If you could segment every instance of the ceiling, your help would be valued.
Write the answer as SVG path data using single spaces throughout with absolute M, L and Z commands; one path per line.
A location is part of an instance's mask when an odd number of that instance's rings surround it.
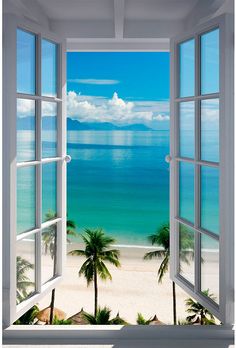
M 61 20 L 102 20 L 113 19 L 114 15 L 114 0 L 36 0 L 42 7 L 47 16 L 52 19 Z
M 112 20 L 114 17 L 114 9 L 115 9 L 114 0 L 41 0 L 37 0 L 49 18 L 60 20 L 70 19 L 73 20 L 77 19 L 88 20 Z M 173 19 L 176 20 L 185 18 L 199 0 L 125 0 L 127 1 L 119 0 L 115 2 L 119 6 L 124 7 L 124 16 L 126 20 L 156 20 L 160 19 L 165 20 Z M 204 1 L 208 0 L 201 0 Z
M 233 0 L 32 0 L 4 0 L 4 4 L 5 12 L 14 12 L 18 15 L 21 15 L 41 24 L 47 25 L 50 30 L 55 32 L 66 39 L 68 48 L 72 50 L 80 48 L 87 50 L 91 47 L 101 49 L 121 49 L 126 47 L 130 49 L 138 49 L 138 43 L 142 43 L 144 49 L 169 50 L 169 39 L 174 36 L 191 28 L 198 23 L 213 16 L 220 8 L 224 7 L 225 3 L 233 3 Z

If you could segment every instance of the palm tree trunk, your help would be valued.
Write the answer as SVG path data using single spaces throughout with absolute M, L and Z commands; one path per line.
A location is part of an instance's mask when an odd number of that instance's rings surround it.
M 94 297 L 95 295 L 94 300 L 94 314 L 95 318 L 97 314 L 97 309 L 98 297 L 98 293 L 97 278 L 97 271 L 95 266 L 94 269 Z
M 176 291 L 175 284 L 176 283 L 172 282 L 172 286 L 173 298 L 173 320 L 175 326 L 177 324 L 176 305 Z
M 200 325 L 203 325 L 203 314 L 201 310 L 200 319 Z
M 55 229 L 54 234 L 54 240 L 53 257 L 53 276 L 55 276 L 57 271 L 57 233 Z M 55 295 L 55 289 L 53 289 L 52 292 L 51 296 L 50 311 L 50 317 L 49 324 L 52 325 L 53 323 L 54 313 Z
M 50 317 L 49 324 L 52 325 L 53 321 L 54 308 L 55 298 L 55 289 L 53 289 L 52 292 L 51 296 L 50 311 Z

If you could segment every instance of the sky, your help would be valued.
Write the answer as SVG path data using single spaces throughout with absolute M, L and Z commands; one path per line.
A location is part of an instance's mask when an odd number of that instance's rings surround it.
M 169 52 L 67 52 L 67 116 L 82 122 L 109 122 L 119 125 L 125 125 L 137 123 L 144 124 L 154 129 L 169 129 L 169 93 L 170 85 Z M 17 30 L 17 92 L 35 94 L 35 50 L 36 40 L 35 35 L 21 30 Z M 205 94 L 217 92 L 219 88 L 219 29 L 203 34 L 201 40 L 201 92 Z M 43 39 L 42 50 L 42 91 L 43 95 L 55 96 L 56 90 L 56 73 L 57 69 L 56 58 L 56 45 Z M 194 94 L 194 43 L 192 39 L 181 44 L 180 75 L 180 96 L 190 96 Z M 207 129 L 218 129 L 219 107 L 217 100 L 213 100 L 202 106 L 202 115 Z M 35 104 L 25 99 L 20 99 L 17 104 L 18 117 L 34 116 L 35 112 Z M 184 120 L 184 128 L 192 128 L 194 114 L 190 103 L 185 103 L 184 107 L 181 108 Z M 43 108 L 44 116 L 55 116 L 55 103 L 44 103 Z
M 70 118 L 76 119 L 82 122 L 110 122 L 117 125 L 125 125 L 139 123 L 145 124 L 154 129 L 169 129 L 169 92 L 170 82 L 169 59 L 169 53 L 165 52 L 73 52 L 69 52 L 67 55 L 67 113 Z

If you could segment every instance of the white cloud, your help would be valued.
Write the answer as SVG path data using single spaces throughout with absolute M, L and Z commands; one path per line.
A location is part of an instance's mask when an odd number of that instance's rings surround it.
M 153 116 L 153 120 L 162 121 L 160 122 L 165 121 L 169 121 L 170 117 L 167 115 L 158 114 L 158 115 Z
M 89 96 L 78 94 L 73 91 L 69 91 L 67 97 L 67 114 L 70 118 L 78 120 L 82 122 L 110 122 L 115 124 L 124 125 L 135 123 L 143 123 L 150 126 L 157 122 L 169 121 L 169 103 L 161 101 L 128 101 L 128 102 L 119 97 L 117 93 L 114 93 L 111 99 L 99 96 Z M 18 99 L 17 108 L 18 117 L 26 117 L 35 115 L 35 102 L 31 100 Z M 56 103 L 50 102 L 43 102 L 42 107 L 42 114 L 45 116 L 56 116 Z
M 82 121 L 91 122 L 112 122 L 118 124 L 142 123 L 148 123 L 153 121 L 154 114 L 150 107 L 148 110 L 140 110 L 136 107 L 135 102 L 127 102 L 118 96 L 116 91 L 111 99 L 106 99 L 100 100 L 98 104 L 96 103 L 96 99 L 85 100 L 80 94 L 77 94 L 73 91 L 69 91 L 67 97 L 67 113 L 69 117 Z
M 67 81 L 74 83 L 83 84 L 100 85 L 115 85 L 120 83 L 121 82 L 117 80 L 107 79 L 70 79 Z
M 168 100 L 156 101 L 148 101 L 144 100 L 142 101 L 135 101 L 135 106 L 139 108 L 141 110 L 146 110 L 150 107 L 153 112 L 163 113 L 167 113 L 169 114 L 170 105 Z
M 35 114 L 35 101 L 31 100 L 23 99 L 18 99 L 17 104 L 17 113 L 18 117 L 23 117 L 34 116 Z M 44 102 L 46 101 L 42 102 L 42 115 L 45 116 L 55 116 L 57 113 L 57 103 L 53 102 Z
M 20 117 L 26 117 L 35 115 L 35 102 L 33 100 L 19 99 L 17 101 L 17 116 Z

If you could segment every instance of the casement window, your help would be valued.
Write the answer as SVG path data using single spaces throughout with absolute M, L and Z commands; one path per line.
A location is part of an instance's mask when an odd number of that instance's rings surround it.
M 66 240 L 65 235 L 66 211 L 65 177 L 66 169 L 65 155 L 66 145 L 65 90 L 65 49 L 62 42 L 53 35 L 44 32 L 38 28 L 19 23 L 10 17 L 5 25 L 8 38 L 5 42 L 4 81 L 4 131 L 3 135 L 5 168 L 3 176 L 4 182 L 4 246 L 3 250 L 4 262 L 4 322 L 8 325 L 12 323 L 47 293 L 59 283 L 61 277 L 64 260 Z M 44 265 L 43 240 L 51 231 L 51 239 L 52 257 L 50 274 L 45 274 Z M 23 268 L 27 269 L 25 275 L 27 279 L 21 279 L 20 273 Z M 22 290 L 21 284 L 25 280 L 28 284 L 26 289 Z M 51 182 L 51 193 L 47 189 L 47 181 Z M 48 140 L 46 130 L 50 130 L 51 136 Z
M 171 121 L 171 157 L 170 161 L 171 173 L 170 185 L 171 201 L 170 213 L 171 217 L 171 278 L 194 298 L 198 300 L 223 322 L 230 323 L 232 319 L 233 273 L 232 274 L 234 233 L 233 224 L 233 138 L 232 75 L 230 75 L 230 66 L 232 66 L 232 51 L 229 50 L 231 38 L 229 34 L 230 22 L 223 16 L 199 27 L 191 33 L 172 40 L 171 47 L 172 62 Z M 181 237 L 187 229 L 189 233 L 190 244 L 192 248 L 193 257 L 186 272 L 184 265 L 181 261 L 182 251 Z M 207 277 L 210 261 L 212 265 L 211 276 Z M 214 294 L 213 301 L 208 294 Z
M 234 250 L 233 207 L 233 56 L 231 17 L 221 16 L 197 28 L 191 32 L 171 41 L 171 128 L 170 137 L 171 149 L 169 158 L 170 164 L 170 194 L 171 252 L 171 278 L 190 295 L 204 305 L 226 325 L 233 325 L 233 254 Z M 3 316 L 4 324 L 7 328 L 18 318 L 60 283 L 65 263 L 66 243 L 66 157 L 65 44 L 53 35 L 32 24 L 9 15 L 5 17 L 4 32 L 4 56 L 3 81 L 4 85 L 3 134 L 3 285 Z M 60 328 L 60 332 L 54 327 L 24 328 L 23 334 L 32 338 L 31 329 L 53 339 L 69 338 L 74 339 L 83 331 L 82 338 L 86 338 L 86 328 Z M 27 259 L 31 265 L 28 277 L 31 284 L 28 293 L 21 299 L 17 298 L 17 260 Z M 54 232 L 52 243 L 54 252 L 50 275 L 44 273 L 44 256 L 42 252 L 42 240 L 50 227 Z M 194 245 L 192 252 L 194 256 L 185 273 L 185 266 L 181 264 L 181 236 L 187 228 Z M 139 329 L 140 336 L 147 328 L 149 337 L 155 339 L 166 332 L 169 327 L 163 328 L 152 327 Z M 215 266 L 211 280 L 205 277 L 205 271 L 208 266 L 208 254 L 204 251 L 210 247 Z M 30 131 L 34 146 L 28 151 L 27 138 L 22 138 L 20 132 L 22 125 Z M 137 339 L 137 329 L 129 327 L 119 333 L 114 328 L 114 338 L 128 337 L 127 330 Z M 205 136 L 205 132 L 211 125 L 215 128 L 213 134 L 218 145 L 213 148 L 211 140 Z M 49 179 L 54 185 L 52 192 L 45 192 L 45 183 Z M 106 328 L 97 337 L 90 328 L 89 338 L 106 337 Z M 54 135 L 48 140 L 44 131 L 49 126 Z M 205 292 L 208 288 L 215 296 L 215 300 L 210 299 Z M 16 339 L 22 333 L 16 326 L 13 330 Z M 21 205 L 22 196 L 27 197 L 28 207 Z M 189 330 L 191 338 L 194 332 L 188 327 L 179 327 L 174 329 Z M 49 207 L 54 213 L 49 217 L 45 215 Z M 43 118 L 47 115 L 52 117 L 49 123 Z M 157 334 L 149 336 L 151 331 L 161 330 Z M 11 329 L 7 329 L 6 335 L 11 338 Z M 175 338 L 176 332 L 167 336 Z M 111 327 L 107 336 L 111 337 Z M 216 327 L 209 330 L 221 330 Z

